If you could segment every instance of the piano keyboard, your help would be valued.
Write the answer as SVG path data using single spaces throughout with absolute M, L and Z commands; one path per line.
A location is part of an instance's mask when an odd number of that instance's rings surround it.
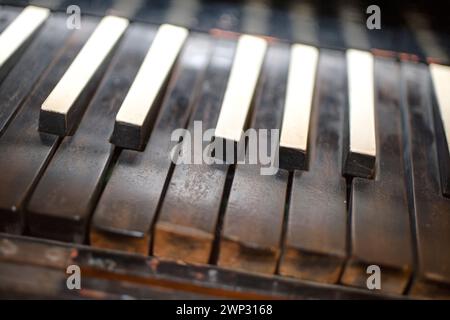
M 366 289 L 367 267 L 375 264 L 382 269 L 382 292 L 415 297 L 450 298 L 450 67 L 438 62 L 427 64 L 356 44 L 345 51 L 313 45 L 315 35 L 293 43 L 253 34 L 258 22 L 249 21 L 241 27 L 251 34 L 215 30 L 205 33 L 166 23 L 158 25 L 132 21 L 111 14 L 103 18 L 84 16 L 82 29 L 68 30 L 64 14 L 30 6 L 23 9 L 0 7 L 0 40 L 0 232 L 55 240 L 190 263 L 208 264 L 229 270 Z M 170 156 L 172 132 L 185 128 L 193 137 L 201 120 L 202 129 L 214 129 L 214 134 L 201 147 L 220 140 L 231 142 L 235 151 L 245 129 L 279 129 L 279 168 L 274 175 L 260 175 L 261 166 L 232 162 L 209 164 L 174 164 Z M 244 11 L 270 18 L 262 4 L 250 2 Z M 299 15 L 313 15 L 313 9 L 297 11 Z M 198 3 L 191 15 L 204 14 Z M 223 22 L 233 29 L 233 21 Z M 172 20 L 182 13 L 171 13 Z

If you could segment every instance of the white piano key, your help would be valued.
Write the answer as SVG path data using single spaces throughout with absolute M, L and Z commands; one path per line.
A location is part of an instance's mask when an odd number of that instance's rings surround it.
M 349 148 L 345 164 L 345 173 L 350 175 L 368 178 L 372 177 L 375 171 L 376 151 L 375 125 L 374 106 L 374 60 L 373 55 L 369 52 L 351 49 L 350 48 L 347 52 L 348 94 L 349 92 Z
M 82 94 L 103 64 L 126 29 L 129 23 L 127 19 L 113 16 L 106 16 L 101 21 L 58 83 L 44 102 L 41 107 L 39 130 L 59 135 L 65 135 L 69 133 L 79 119 L 85 106 L 84 103 L 77 103 L 79 98 Z
M 51 12 L 47 9 L 34 6 L 27 6 L 0 35 L 0 80 L 8 73 L 9 69 L 13 66 L 15 59 L 18 55 L 18 51 L 23 48 L 34 33 L 46 20 Z
M 224 148 L 223 152 L 216 150 L 216 157 L 223 160 L 232 161 L 236 161 L 236 147 L 241 138 L 249 113 L 252 100 L 264 59 L 267 46 L 266 40 L 254 36 L 246 35 L 242 35 L 239 39 L 233 63 L 215 131 L 215 137 L 219 143 L 223 143 Z M 226 146 L 231 144 L 234 148 L 233 153 L 226 154 L 232 150 L 225 150 Z
M 150 130 L 150 125 L 156 115 L 157 109 L 155 105 L 157 99 L 167 79 L 177 57 L 188 35 L 188 29 L 167 24 L 163 24 L 159 28 L 154 40 L 147 54 L 127 95 L 122 104 L 116 117 L 114 129 L 111 139 L 111 142 L 118 146 L 131 149 L 142 149 Z
M 316 75 L 319 53 L 317 48 L 310 46 L 298 44 L 293 44 L 291 50 L 291 54 L 287 86 L 286 98 L 285 102 L 280 143 L 280 166 L 288 170 L 301 169 L 306 169 L 308 136 L 310 122 L 310 118 Z
M 445 195 L 450 196 L 450 66 L 446 66 L 437 64 L 430 64 L 430 71 L 433 85 L 438 107 L 441 124 L 442 122 L 443 133 L 441 134 L 441 130 L 437 133 L 438 149 L 439 154 L 440 170 L 442 191 Z

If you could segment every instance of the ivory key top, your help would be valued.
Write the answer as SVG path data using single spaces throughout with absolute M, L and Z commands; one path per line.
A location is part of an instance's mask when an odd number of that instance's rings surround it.
M 311 111 L 319 52 L 317 48 L 310 46 L 294 44 L 291 49 L 291 58 L 290 62 L 286 96 L 280 142 L 280 166 L 285 169 L 290 170 L 305 170 L 307 165 L 307 155 L 308 135 Z
M 101 21 L 58 83 L 44 102 L 41 107 L 39 123 L 39 130 L 45 132 L 62 136 L 70 134 L 81 116 L 87 104 L 85 98 L 89 92 L 93 90 L 101 72 L 99 71 L 102 67 L 129 24 L 128 20 L 123 18 L 112 16 L 106 16 Z
M 218 139 L 223 146 L 223 152 L 216 150 L 216 158 L 227 161 L 227 163 L 234 162 L 237 158 L 237 146 L 241 139 L 250 111 L 252 101 L 259 76 L 263 63 L 267 47 L 267 43 L 264 39 L 248 35 L 242 35 L 238 41 L 237 49 L 221 108 L 215 131 L 215 138 Z M 232 145 L 232 150 L 226 147 Z
M 374 62 L 373 55 L 369 52 L 352 49 L 348 49 L 347 54 L 348 90 L 349 98 L 349 145 L 346 157 L 344 172 L 349 175 L 365 178 L 370 178 L 374 176 L 377 153 L 376 148 L 374 105 Z
M 169 24 L 165 24 L 160 26 L 153 42 L 147 53 L 145 58 L 131 87 L 117 114 L 111 140 L 113 144 L 125 148 L 139 150 L 143 148 L 151 129 L 151 125 L 154 120 L 158 110 L 157 103 L 158 98 L 161 94 L 163 87 L 178 56 L 188 35 L 188 30 L 184 28 L 175 26 Z

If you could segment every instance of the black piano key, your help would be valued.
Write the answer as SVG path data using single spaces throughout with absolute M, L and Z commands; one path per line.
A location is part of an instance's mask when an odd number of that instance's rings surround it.
M 65 137 L 58 148 L 31 197 L 27 208 L 29 221 L 28 226 L 31 234 L 60 240 L 80 242 L 84 240 L 88 220 L 99 193 L 107 169 L 113 155 L 114 149 L 109 142 L 109 137 L 112 131 L 115 116 L 137 72 L 155 33 L 155 28 L 137 24 L 127 31 L 121 44 L 106 71 L 104 78 L 90 104 L 75 134 L 69 137 Z
M 34 90 L 27 99 L 0 139 L 0 168 L 2 168 L 2 175 L 0 175 L 0 230 L 11 232 L 22 232 L 24 225 L 24 204 L 30 192 L 36 183 L 58 145 L 59 140 L 56 136 L 40 133 L 38 129 L 40 106 L 68 67 L 94 28 L 96 23 L 90 19 L 85 19 L 84 27 L 73 34 L 58 55 L 58 59 L 53 62 L 51 67 L 47 70 Z
M 143 152 L 128 150 L 122 151 L 107 183 L 94 213 L 90 231 L 90 243 L 95 246 L 148 254 L 150 246 L 150 235 L 152 223 L 157 210 L 158 204 L 165 188 L 166 179 L 169 177 L 172 164 L 170 156 L 171 144 L 170 138 L 173 131 L 180 128 L 184 128 L 191 111 L 197 100 L 197 91 L 209 58 L 211 41 L 199 35 L 195 35 L 188 41 L 175 69 L 157 119 L 148 143 Z
M 342 169 L 343 135 L 346 95 L 346 80 L 345 57 L 342 53 L 330 50 L 322 50 L 320 54 L 310 129 L 310 146 L 309 171 L 294 171 L 289 207 L 286 237 L 279 272 L 283 275 L 329 283 L 334 283 L 338 281 L 343 262 L 346 256 L 346 234 L 347 222 L 346 199 L 346 181 L 341 175 Z
M 273 162 L 273 171 L 269 173 L 269 165 L 253 164 L 237 164 L 235 171 L 224 219 L 220 240 L 218 265 L 247 271 L 274 274 L 279 256 L 288 178 L 288 172 L 278 168 L 277 164 Z M 271 139 L 276 139 L 276 147 L 278 147 L 278 137 L 271 135 L 270 129 L 280 130 L 286 91 L 286 83 L 288 71 L 290 48 L 286 45 L 274 45 L 268 49 L 261 77 L 260 84 L 255 93 L 255 108 L 251 128 L 268 130 L 268 140 L 265 148 L 270 153 Z
M 44 71 L 58 55 L 59 49 L 72 31 L 66 28 L 66 18 L 64 15 L 56 14 L 49 18 L 47 22 L 23 56 L 1 84 L 0 89 L 0 100 L 2 103 L 0 110 L 0 136 L 20 107 L 22 103 L 32 90 Z
M 351 253 L 341 280 L 344 284 L 368 288 L 366 283 L 368 276 L 366 270 L 369 265 L 378 265 L 381 269 L 381 290 L 388 292 L 402 294 L 407 285 L 413 268 L 413 253 L 410 217 L 408 207 L 406 184 L 407 180 L 405 166 L 403 162 L 403 137 L 405 133 L 402 128 L 400 67 L 394 60 L 381 58 L 375 60 L 374 72 L 375 82 L 375 112 L 377 120 L 377 134 L 379 162 L 376 176 L 374 180 L 355 178 L 352 182 L 350 206 L 351 216 Z
M 167 189 L 155 227 L 153 243 L 153 255 L 190 262 L 207 263 L 210 256 L 226 180 L 229 166 L 224 164 L 207 164 L 202 161 L 200 164 L 180 164 L 176 166 Z M 196 121 L 201 121 L 203 131 L 214 127 L 217 122 L 232 63 L 236 45 L 234 41 L 220 40 L 215 47 L 211 61 L 205 77 L 196 109 L 190 121 L 188 129 L 193 138 Z M 205 148 L 209 142 L 203 142 L 202 147 Z M 194 150 L 193 155 L 198 155 L 199 151 Z
M 408 128 L 411 161 L 410 163 L 411 179 L 409 183 L 409 194 L 415 220 L 415 238 L 417 245 L 418 270 L 415 275 L 410 294 L 414 296 L 441 298 L 450 298 L 450 199 L 443 197 L 439 181 L 439 168 L 436 141 L 436 132 L 433 122 L 432 97 L 432 91 L 429 72 L 427 65 L 402 62 L 402 92 Z

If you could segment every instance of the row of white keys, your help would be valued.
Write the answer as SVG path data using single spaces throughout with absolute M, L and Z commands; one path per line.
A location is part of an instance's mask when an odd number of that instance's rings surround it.
M 307 151 L 311 112 L 319 54 L 318 48 L 299 44 L 293 44 L 291 50 L 291 57 L 280 142 L 280 167 L 289 170 L 306 170 L 308 157 Z M 375 169 L 376 151 L 374 105 L 374 92 L 373 55 L 368 52 L 351 49 L 347 51 L 349 99 L 349 147 L 344 170 L 346 174 L 368 178 L 373 177 Z M 240 38 L 236 55 L 215 132 L 215 138 L 220 139 L 224 146 L 223 150 L 216 150 L 216 156 L 221 159 L 233 162 L 236 158 L 236 144 L 241 141 L 246 119 L 248 118 L 252 96 L 256 85 L 266 46 L 252 45 L 244 41 L 250 36 L 245 35 Z M 254 48 L 252 60 L 248 54 L 250 47 Z M 252 36 L 252 39 L 263 40 Z
M 50 11 L 47 9 L 34 6 L 27 6 L 0 35 L 0 82 L 14 64 L 19 55 L 19 51 L 28 43 L 32 36 L 46 20 L 50 16 Z
M 118 146 L 138 150 L 143 148 L 150 131 L 151 125 L 157 113 L 158 109 L 156 105 L 158 98 L 183 45 L 188 35 L 188 30 L 184 28 L 166 24 L 161 25 L 149 50 L 122 104 L 116 117 L 113 133 L 111 138 L 111 142 Z
M 140 149 L 144 146 L 157 111 L 157 100 L 188 35 L 188 29 L 162 24 L 117 115 L 111 142 L 120 147 L 135 149 Z M 76 107 L 75 102 L 95 73 L 126 29 L 128 21 L 122 18 L 108 16 L 103 19 L 79 54 L 41 107 L 40 130 L 65 136 L 78 120 L 74 115 L 78 113 L 84 106 Z M 287 92 L 280 143 L 280 164 L 287 169 L 305 169 L 307 165 L 308 134 L 319 53 L 317 48 L 298 44 L 293 44 L 291 52 L 291 61 L 287 87 Z M 225 147 L 231 143 L 234 147 L 232 157 L 216 151 L 216 155 L 229 161 L 236 159 L 236 146 L 241 140 L 250 111 L 252 101 L 267 47 L 267 42 L 261 38 L 243 34 L 239 39 L 235 57 L 215 132 L 215 138 L 225 143 Z M 347 52 L 349 80 L 350 119 L 350 144 L 347 162 L 348 174 L 372 176 L 376 154 L 374 125 L 373 58 L 370 53 L 353 50 Z M 369 172 L 355 172 L 352 168 L 360 168 L 365 166 Z
M 280 141 L 280 166 L 285 169 L 290 170 L 295 170 L 306 169 L 307 163 L 307 155 L 308 135 L 312 102 L 314 90 L 319 53 L 318 49 L 314 47 L 298 44 L 294 44 L 291 49 L 291 55 L 289 69 L 286 95 Z
M 79 99 L 83 94 L 89 88 L 90 80 L 94 78 L 97 72 L 104 64 L 114 47 L 125 31 L 129 23 L 128 19 L 112 16 L 106 16 L 101 21 L 58 83 L 44 102 L 41 107 L 39 125 L 39 129 L 42 131 L 62 136 L 69 134 L 79 120 L 86 105 L 85 103 L 77 103 Z
M 286 97 L 280 142 L 280 167 L 289 170 L 306 170 L 308 166 L 308 136 L 317 66 L 319 53 L 317 48 L 303 45 L 293 44 L 291 51 L 291 58 Z M 350 49 L 347 53 L 348 79 L 349 111 L 349 143 L 344 170 L 345 174 L 369 178 L 373 177 L 375 169 L 376 151 L 374 107 L 374 91 L 373 58 L 372 54 L 368 52 Z
M 232 67 L 226 89 L 215 131 L 216 146 L 215 153 L 215 157 L 228 163 L 234 163 L 238 157 L 238 153 L 243 149 L 236 149 L 243 136 L 243 132 L 249 115 L 254 93 L 264 59 L 267 46 L 266 40 L 258 37 L 247 35 L 243 35 L 239 38 Z
M 438 145 L 440 167 L 441 183 L 443 195 L 450 196 L 450 66 L 446 66 L 438 64 L 430 64 L 430 71 L 435 94 L 437 102 L 440 119 L 435 120 L 441 121 L 443 134 L 437 137 Z

